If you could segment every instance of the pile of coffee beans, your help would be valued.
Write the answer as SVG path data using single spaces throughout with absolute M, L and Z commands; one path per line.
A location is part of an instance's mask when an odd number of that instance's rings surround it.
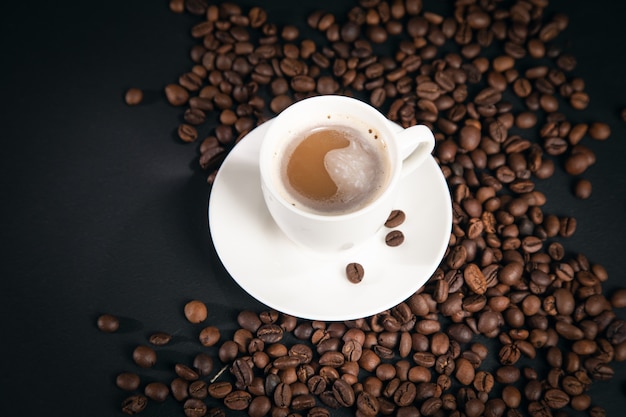
M 448 16 L 425 10 L 421 0 L 357 0 L 344 17 L 316 10 L 299 26 L 274 24 L 262 6 L 246 10 L 231 1 L 212 5 L 205 0 L 170 0 L 170 10 L 199 17 L 190 34 L 197 42 L 190 52 L 192 67 L 164 90 L 168 102 L 185 110 L 177 133 L 182 141 L 197 144 L 199 164 L 211 184 L 224 157 L 247 133 L 297 100 L 320 94 L 343 94 L 365 99 L 403 127 L 425 123 L 436 136 L 435 157 L 451 189 L 453 224 L 447 253 L 428 283 L 407 300 L 374 316 L 343 322 L 304 321 L 275 311 L 240 311 L 234 336 L 223 341 L 217 326 L 205 331 L 199 342 L 219 347 L 215 358 L 202 353 L 185 364 L 176 365 L 170 382 L 143 386 L 134 373 L 120 373 L 116 385 L 130 394 L 121 407 L 128 415 L 144 410 L 148 401 L 161 401 L 170 394 L 181 403 L 186 416 L 222 416 L 239 409 L 251 416 L 329 416 L 338 408 L 358 416 L 567 416 L 575 410 L 596 417 L 606 413 L 587 393 L 592 382 L 613 379 L 612 361 L 626 361 L 626 324 L 613 310 L 626 306 L 626 289 L 607 297 L 602 290 L 608 271 L 582 254 L 569 254 L 562 243 L 576 232 L 577 219 L 543 212 L 548 197 L 537 187 L 537 180 L 549 179 L 558 168 L 577 178 L 573 192 L 578 198 L 589 198 L 592 184 L 581 176 L 597 159 L 585 142 L 607 140 L 611 132 L 606 122 L 589 122 L 583 113 L 590 101 L 583 79 L 575 76 L 576 57 L 559 46 L 558 39 L 569 23 L 566 15 L 546 12 L 546 0 L 457 0 Z M 162 334 L 132 353 L 137 366 L 151 366 L 158 358 L 158 346 L 170 341 Z M 206 309 L 197 301 L 184 313 L 193 324 L 206 320 Z M 110 321 L 98 325 L 107 332 L 117 327 Z M 130 105 L 138 101 L 136 94 L 127 99 Z M 580 119 L 565 116 L 579 112 Z

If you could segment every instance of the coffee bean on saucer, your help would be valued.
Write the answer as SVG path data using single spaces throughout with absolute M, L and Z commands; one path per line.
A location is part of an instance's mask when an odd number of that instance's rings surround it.
M 131 88 L 126 91 L 125 96 L 125 101 L 127 105 L 132 106 L 140 104 L 143 99 L 143 92 L 141 89 L 137 88 Z
M 353 261 L 346 266 L 346 275 L 349 281 L 356 284 L 361 282 L 364 276 L 364 269 L 362 265 Z
M 404 241 L 404 235 L 402 231 L 398 230 L 393 230 L 387 234 L 385 238 L 385 241 L 388 246 L 395 247 L 401 245 Z
M 192 300 L 187 303 L 184 308 L 184 312 L 185 316 L 189 322 L 194 323 L 199 323 L 203 321 L 207 318 L 207 309 L 206 305 L 202 302 L 197 300 Z
M 404 222 L 406 217 L 405 213 L 401 210 L 392 210 L 392 211 L 389 216 L 385 223 L 385 227 L 392 228 L 396 227 L 400 225 Z
M 119 326 L 119 319 L 113 315 L 107 314 L 103 314 L 98 317 L 97 322 L 97 328 L 103 332 L 112 333 L 118 330 Z

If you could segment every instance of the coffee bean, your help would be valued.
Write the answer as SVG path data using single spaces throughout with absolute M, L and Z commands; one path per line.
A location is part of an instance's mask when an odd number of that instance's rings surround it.
M 193 142 L 197 139 L 198 135 L 198 133 L 196 128 L 188 124 L 182 123 L 184 124 L 179 125 L 178 130 L 178 135 L 181 140 L 185 142 Z
M 353 261 L 346 266 L 346 275 L 349 281 L 356 284 L 361 282 L 364 276 L 364 269 L 362 265 Z
M 139 366 L 143 368 L 150 368 L 156 363 L 157 357 L 156 352 L 152 348 L 142 345 L 138 345 L 134 350 L 132 356 L 135 363 Z
M 590 181 L 585 179 L 580 179 L 575 182 L 574 189 L 574 194 L 577 198 L 582 199 L 586 199 L 590 197 L 592 192 L 592 185 Z
M 482 105 L 486 106 L 495 104 L 500 101 L 501 97 L 501 93 L 492 87 L 488 87 L 478 92 L 474 99 L 475 105 Z
M 179 377 L 178 377 L 171 380 L 170 386 L 171 392 L 174 398 L 178 401 L 183 401 L 189 396 L 188 392 L 189 382 Z
M 201 380 L 198 380 L 191 383 L 188 388 L 189 394 L 192 398 L 203 399 L 208 396 L 208 386 L 206 382 Z
M 159 382 L 152 382 L 147 384 L 144 390 L 145 396 L 155 401 L 160 402 L 165 401 L 169 393 L 169 387 L 163 383 Z
M 464 281 L 473 292 L 477 294 L 482 294 L 486 292 L 487 286 L 486 279 L 484 275 L 480 269 L 476 264 L 470 263 L 465 268 L 463 273 Z
M 206 305 L 202 302 L 197 300 L 191 300 L 185 304 L 184 311 L 185 316 L 188 321 L 192 323 L 200 323 L 206 319 L 208 314 Z
M 178 376 L 183 379 L 187 381 L 194 381 L 198 379 L 199 378 L 199 374 L 194 370 L 188 366 L 183 364 L 178 363 L 176 364 L 175 365 L 175 371 Z
M 119 328 L 119 320 L 117 317 L 110 314 L 103 314 L 98 317 L 97 322 L 97 326 L 100 331 L 107 333 L 111 333 L 116 332 Z
M 368 417 L 372 417 L 378 414 L 380 407 L 380 403 L 377 396 L 372 395 L 366 391 L 362 391 L 357 395 L 356 402 L 356 406 L 358 411 L 363 415 Z
M 265 324 L 260 326 L 256 334 L 258 338 L 262 340 L 266 343 L 274 343 L 278 342 L 282 339 L 283 335 L 283 330 L 280 326 L 273 324 Z
M 344 407 L 349 407 L 353 405 L 355 401 L 355 394 L 352 387 L 344 379 L 338 379 L 334 381 L 332 387 L 332 391 L 333 395 L 339 404 Z
M 126 414 L 132 415 L 137 414 L 143 411 L 147 404 L 147 399 L 144 395 L 138 394 L 129 397 L 123 400 L 121 407 L 121 411 Z
M 590 124 L 588 132 L 590 137 L 597 140 L 606 140 L 610 136 L 611 132 L 610 126 L 608 124 L 600 122 L 595 122 Z
M 139 104 L 142 102 L 143 98 L 143 92 L 141 89 L 137 88 L 131 88 L 126 91 L 125 96 L 125 100 L 126 104 L 130 106 L 134 106 Z
M 252 366 L 249 362 L 243 359 L 239 358 L 235 360 L 230 368 L 231 373 L 235 378 L 237 382 L 236 384 L 238 388 L 242 389 L 246 387 L 251 384 L 254 377 Z
M 233 391 L 232 383 L 224 381 L 220 382 L 216 382 L 212 383 L 208 386 L 208 391 L 209 395 L 213 398 L 220 399 L 224 398 Z
M 184 0 L 170 0 L 169 4 L 169 8 L 172 12 L 177 13 L 183 13 L 185 11 L 185 7 Z
M 208 347 L 213 346 L 219 342 L 220 338 L 220 332 L 218 328 L 214 326 L 207 326 L 200 331 L 199 338 L 200 342 L 203 346 Z
M 189 92 L 185 88 L 178 84 L 167 84 L 164 90 L 167 100 L 171 105 L 176 106 L 181 106 L 187 103 L 189 99 Z
M 385 237 L 385 243 L 389 246 L 393 247 L 401 245 L 404 241 L 404 235 L 402 231 L 398 230 L 392 230 L 392 231 L 388 233 Z
M 170 334 L 163 332 L 158 332 L 151 334 L 149 337 L 149 342 L 154 345 L 157 346 L 162 346 L 166 345 L 172 340 L 172 336 Z
M 202 417 L 206 415 L 207 411 L 207 406 L 202 400 L 194 398 L 190 398 L 185 401 L 183 408 L 184 412 L 187 417 Z
M 134 391 L 139 387 L 140 383 L 140 378 L 137 374 L 130 372 L 124 372 L 117 375 L 116 380 L 116 386 L 121 389 L 127 391 Z

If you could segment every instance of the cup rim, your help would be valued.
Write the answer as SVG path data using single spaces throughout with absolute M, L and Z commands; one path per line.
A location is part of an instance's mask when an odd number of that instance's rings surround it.
M 338 95 L 323 95 L 311 97 L 295 102 L 274 118 L 272 122 L 262 139 L 259 164 L 261 180 L 265 192 L 271 192 L 273 198 L 289 211 L 307 218 L 329 222 L 337 222 L 342 221 L 365 214 L 376 209 L 379 204 L 386 200 L 388 195 L 394 192 L 395 185 L 399 181 L 402 162 L 397 144 L 394 139 L 386 141 L 387 149 L 392 149 L 393 155 L 390 155 L 392 171 L 384 190 L 365 206 L 347 213 L 333 214 L 320 214 L 305 210 L 291 204 L 272 183 L 272 173 L 269 165 L 272 158 L 268 140 L 273 129 L 273 125 L 280 116 L 288 117 L 290 113 L 289 109 L 303 102 L 336 100 L 348 102 L 376 115 L 387 136 L 396 137 L 387 117 L 374 107 L 358 98 Z

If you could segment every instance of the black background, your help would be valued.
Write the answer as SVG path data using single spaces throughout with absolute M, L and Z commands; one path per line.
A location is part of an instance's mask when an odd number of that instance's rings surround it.
M 145 381 L 172 379 L 171 364 L 188 361 L 201 348 L 195 338 L 202 325 L 190 325 L 181 314 L 187 300 L 199 298 L 209 305 L 208 323 L 219 326 L 225 339 L 236 329 L 236 312 L 247 307 L 260 312 L 264 307 L 240 289 L 225 272 L 214 253 L 207 229 L 207 201 L 210 190 L 197 168 L 196 146 L 182 144 L 173 135 L 183 113 L 164 102 L 161 88 L 191 68 L 189 49 L 194 43 L 188 31 L 199 18 L 171 13 L 165 0 L 116 0 L 99 2 L 14 1 L 3 6 L 0 15 L 0 102 L 1 172 L 0 351 L 0 414 L 6 416 L 61 415 L 120 416 L 119 405 L 124 395 L 113 384 L 117 372 L 137 369 L 131 361 L 131 350 L 155 329 L 175 334 L 174 344 L 160 350 L 156 369 L 140 372 Z M 587 201 L 576 200 L 571 193 L 573 179 L 558 169 L 554 177 L 537 185 L 549 198 L 543 212 L 577 217 L 577 234 L 563 243 L 570 254 L 580 252 L 608 269 L 610 280 L 604 285 L 607 292 L 626 284 L 626 261 L 624 239 L 626 235 L 626 124 L 619 119 L 619 110 L 626 105 L 626 32 L 624 22 L 626 3 L 607 0 L 589 2 L 553 1 L 549 10 L 566 12 L 571 23 L 559 40 L 579 61 L 573 75 L 584 78 L 591 102 L 587 111 L 570 113 L 576 122 L 605 121 L 612 127 L 612 137 L 604 142 L 584 141 L 597 154 L 597 163 L 582 175 L 593 183 L 593 196 Z M 264 4 L 273 23 L 304 26 L 307 14 L 317 8 L 344 13 L 354 4 L 348 1 L 293 2 L 275 1 Z M 625 364 L 615 364 L 616 376 L 611 382 L 592 384 L 593 403 L 605 406 L 613 416 L 625 415 Z M 122 326 L 117 334 L 103 334 L 96 329 L 95 318 L 105 311 L 122 317 Z M 123 92 L 133 85 L 147 91 L 143 105 L 132 108 L 123 104 Z M 183 415 L 180 407 L 171 399 L 162 405 L 150 405 L 145 415 Z M 430 0 L 425 9 L 448 12 L 452 9 Z

